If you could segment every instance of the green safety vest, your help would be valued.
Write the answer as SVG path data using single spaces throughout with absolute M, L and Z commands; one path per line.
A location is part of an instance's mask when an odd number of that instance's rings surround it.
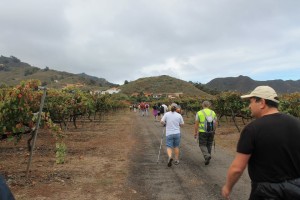
M 197 112 L 199 122 L 199 126 L 198 131 L 201 132 L 205 132 L 204 127 L 205 117 L 203 113 L 202 114 L 202 110 L 201 110 Z M 204 109 L 203 110 L 207 116 L 210 116 L 212 114 L 214 120 L 216 117 L 216 115 L 214 111 L 210 109 L 206 108 Z

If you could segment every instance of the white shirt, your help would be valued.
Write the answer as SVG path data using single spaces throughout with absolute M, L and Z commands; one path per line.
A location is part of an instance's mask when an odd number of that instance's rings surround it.
M 184 123 L 183 119 L 181 115 L 175 111 L 173 112 L 170 111 L 166 113 L 165 114 L 160 121 L 166 123 L 166 136 L 174 134 L 180 134 L 180 125 L 183 125 Z
M 168 107 L 164 104 L 161 105 L 164 107 L 164 112 L 165 114 L 168 110 Z

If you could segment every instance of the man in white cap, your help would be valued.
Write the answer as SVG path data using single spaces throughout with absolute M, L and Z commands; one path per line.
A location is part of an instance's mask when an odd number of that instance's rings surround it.
M 300 199 L 300 147 L 299 143 L 300 139 L 300 120 L 292 116 L 281 113 L 279 113 L 278 108 L 279 100 L 274 89 L 268 86 L 258 86 L 248 95 L 240 96 L 249 100 L 249 107 L 251 111 L 251 115 L 257 119 L 246 125 L 241 134 L 238 143 L 236 156 L 228 170 L 226 182 L 222 189 L 222 196 L 228 199 L 233 187 L 242 174 L 247 165 L 252 187 L 249 200 L 264 199 Z

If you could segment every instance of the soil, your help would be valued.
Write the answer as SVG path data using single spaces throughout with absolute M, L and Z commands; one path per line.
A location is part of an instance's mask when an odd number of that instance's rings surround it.
M 65 164 L 56 164 L 55 153 L 55 139 L 49 131 L 39 130 L 28 179 L 25 177 L 29 158 L 26 143 L 29 136 L 25 135 L 21 141 L 15 145 L 8 141 L 0 141 L 0 172 L 5 178 L 10 189 L 17 200 L 50 200 L 57 199 L 62 200 L 71 199 L 94 200 L 103 199 L 107 200 L 130 199 L 134 200 L 147 199 L 222 199 L 219 192 L 225 181 L 227 170 L 234 156 L 236 143 L 240 134 L 232 122 L 221 121 L 216 133 L 216 147 L 210 164 L 206 166 L 199 148 L 193 137 L 193 117 L 184 116 L 185 124 L 182 130 L 181 151 L 180 164 L 167 167 L 167 159 L 164 141 L 164 129 L 153 116 L 142 116 L 138 113 L 126 110 L 108 114 L 104 119 L 91 122 L 80 120 L 76 128 L 70 124 L 65 132 L 65 142 L 67 147 Z M 250 182 L 248 176 L 245 172 L 235 187 L 231 199 L 247 199 L 250 191 Z M 240 129 L 244 126 L 242 122 L 239 122 Z M 162 144 L 160 154 L 158 157 L 161 140 Z

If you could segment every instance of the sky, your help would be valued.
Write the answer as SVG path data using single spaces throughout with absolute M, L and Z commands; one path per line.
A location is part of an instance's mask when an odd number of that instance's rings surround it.
M 7 57 L 14 56 L 26 63 L 41 68 L 49 67 L 51 69 L 73 73 L 83 73 L 100 78 L 104 78 L 111 83 L 124 84 L 124 80 L 131 81 L 145 77 L 168 75 L 182 80 L 196 82 L 205 84 L 215 78 L 227 77 L 248 76 L 255 80 L 300 80 L 300 0 L 148 0 L 0 0 L 0 54 Z

